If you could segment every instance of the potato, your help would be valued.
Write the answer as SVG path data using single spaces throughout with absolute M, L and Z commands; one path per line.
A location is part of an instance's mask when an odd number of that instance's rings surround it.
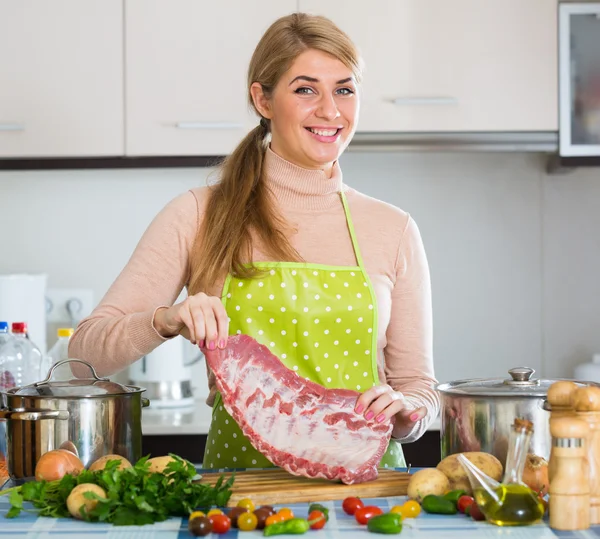
M 418 471 L 411 475 L 408 485 L 407 492 L 408 497 L 417 500 L 420 504 L 424 497 L 431 494 L 436 495 L 442 495 L 449 490 L 449 481 L 445 474 L 434 468 L 427 468 Z
M 454 454 L 445 458 L 437 465 L 437 469 L 445 474 L 449 480 L 451 490 L 462 489 L 472 494 L 472 489 L 466 473 L 463 467 L 458 460 L 458 455 Z M 480 470 L 487 475 L 497 481 L 501 480 L 503 472 L 503 467 L 499 460 L 494 456 L 488 453 L 480 452 L 466 452 L 462 454 Z
M 99 496 L 99 497 L 106 498 L 106 492 L 98 485 L 90 483 L 83 483 L 73 488 L 67 499 L 67 507 L 69 512 L 74 518 L 81 519 L 82 517 L 80 510 L 83 505 L 86 513 L 94 509 L 99 502 L 95 499 L 88 499 L 83 495 L 87 492 L 92 492 Z
M 119 470 L 132 467 L 131 463 L 125 458 L 119 455 L 111 454 L 101 457 L 92 463 L 89 467 L 89 471 L 96 471 L 103 470 L 106 466 L 109 461 L 114 460 L 119 460 L 120 462 L 117 468 Z
M 170 462 L 175 462 L 174 458 L 170 456 L 162 456 L 160 457 L 156 457 L 152 458 L 147 461 L 150 466 L 149 468 L 150 472 L 164 473 L 167 466 Z

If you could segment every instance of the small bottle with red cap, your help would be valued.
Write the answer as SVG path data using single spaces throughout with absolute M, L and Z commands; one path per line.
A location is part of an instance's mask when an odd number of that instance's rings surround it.
M 24 322 L 13 322 L 11 328 L 12 334 L 12 338 L 0 348 L 0 391 L 5 391 L 13 387 L 19 387 L 34 383 L 43 379 L 46 373 L 42 373 L 42 364 L 43 356 L 40 350 L 27 336 L 27 324 Z

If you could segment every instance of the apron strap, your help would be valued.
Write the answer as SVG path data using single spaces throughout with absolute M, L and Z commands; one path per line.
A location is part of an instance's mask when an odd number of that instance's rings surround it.
M 356 237 L 346 197 L 343 189 L 340 193 L 343 206 L 346 218 L 348 229 L 350 234 L 355 256 L 357 261 L 357 265 L 364 271 L 364 265 L 361 252 Z

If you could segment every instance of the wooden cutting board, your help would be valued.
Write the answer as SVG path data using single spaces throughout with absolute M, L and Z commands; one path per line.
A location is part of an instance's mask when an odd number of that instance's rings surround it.
M 292 475 L 281 469 L 275 468 L 271 470 L 250 470 L 235 472 L 235 477 L 229 506 L 235 506 L 239 500 L 250 497 L 256 506 L 268 504 L 281 504 L 305 502 L 317 502 L 335 500 L 342 500 L 349 496 L 357 496 L 362 498 L 396 496 L 406 496 L 410 473 L 384 469 L 379 470 L 379 474 L 376 480 L 357 484 L 347 485 L 322 479 L 312 479 Z M 201 482 L 214 485 L 220 476 L 224 475 L 227 480 L 233 473 L 209 473 L 203 475 Z

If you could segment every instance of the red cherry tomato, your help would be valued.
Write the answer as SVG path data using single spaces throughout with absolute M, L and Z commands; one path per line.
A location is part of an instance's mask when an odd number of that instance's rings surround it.
M 457 508 L 460 513 L 465 513 L 466 508 L 475 502 L 473 497 L 467 495 L 463 495 L 458 499 L 457 504 Z
M 321 511 L 315 510 L 308 515 L 308 521 L 313 522 L 310 527 L 310 528 L 314 530 L 321 529 L 325 526 L 326 522 L 325 515 Z
M 354 516 L 357 522 L 364 525 L 367 524 L 368 520 L 373 517 L 379 515 L 383 514 L 383 512 L 379 507 L 373 506 L 366 506 L 357 510 Z
M 472 519 L 478 521 L 480 521 L 485 520 L 485 516 L 481 511 L 479 507 L 476 502 L 473 502 L 469 507 L 469 513 Z
M 221 534 L 227 533 L 231 527 L 231 521 L 226 515 L 220 514 L 216 514 L 209 517 L 212 524 L 212 530 L 214 533 Z
M 358 509 L 363 508 L 364 504 L 360 498 L 354 497 L 346 497 L 343 502 L 342 507 L 345 513 L 349 515 L 354 515 Z

